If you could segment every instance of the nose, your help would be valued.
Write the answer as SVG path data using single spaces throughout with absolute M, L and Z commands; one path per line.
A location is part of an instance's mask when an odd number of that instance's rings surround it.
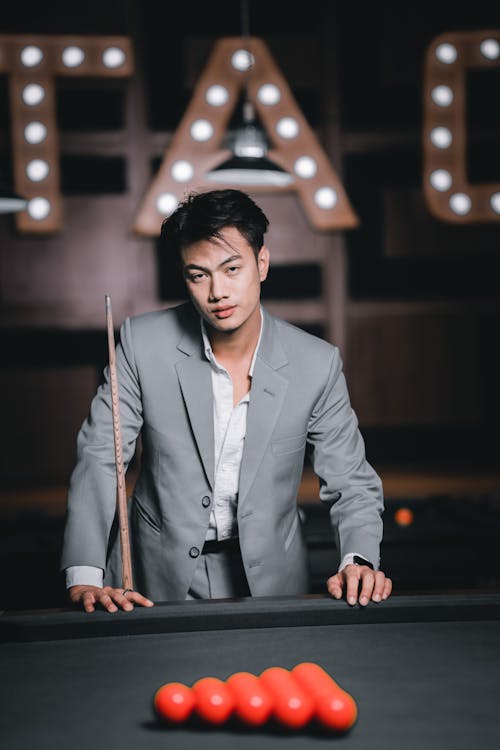
M 215 302 L 224 298 L 228 297 L 224 276 L 223 274 L 215 273 L 211 276 L 210 291 L 210 301 Z

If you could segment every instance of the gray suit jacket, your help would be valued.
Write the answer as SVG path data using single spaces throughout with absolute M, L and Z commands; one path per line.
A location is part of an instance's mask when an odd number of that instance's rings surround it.
M 306 550 L 299 523 L 296 500 L 306 448 L 310 450 L 314 469 L 319 478 L 321 500 L 329 505 L 339 553 L 358 552 L 378 567 L 383 505 L 380 479 L 365 459 L 364 446 L 350 402 L 338 350 L 330 344 L 264 312 L 264 328 L 253 376 L 238 496 L 238 522 L 241 551 L 251 593 L 258 596 L 294 594 L 307 592 Z M 199 317 L 190 303 L 175 308 L 127 319 L 122 326 L 117 358 L 124 459 L 127 466 L 134 453 L 137 436 L 142 432 L 141 468 L 131 504 L 131 529 L 135 587 L 155 601 L 185 599 L 197 564 L 196 551 L 202 549 L 208 526 L 214 478 L 214 453 L 211 369 L 203 350 Z M 78 436 L 78 459 L 70 483 L 62 566 L 89 565 L 106 569 L 105 583 L 121 585 L 115 514 L 116 488 L 110 394 L 108 372 L 92 403 L 91 411 Z

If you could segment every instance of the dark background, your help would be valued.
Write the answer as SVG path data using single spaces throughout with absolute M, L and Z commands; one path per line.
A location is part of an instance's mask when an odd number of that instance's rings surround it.
M 314 0 L 305 4 L 250 1 L 250 33 L 265 39 L 305 115 L 341 177 L 361 224 L 355 231 L 322 233 L 312 231 L 294 194 L 256 196 L 271 220 L 270 243 L 274 265 L 262 293 L 270 310 L 337 344 L 341 348 L 352 399 L 371 461 L 383 477 L 387 498 L 385 557 L 400 588 L 490 586 L 499 582 L 494 552 L 499 515 L 498 424 L 500 413 L 499 299 L 500 223 L 455 226 L 436 221 L 425 206 L 422 193 L 422 81 L 425 50 L 434 37 L 449 30 L 500 29 L 500 13 L 491 2 L 475 2 L 462 9 L 452 2 L 355 4 Z M 63 595 L 57 567 L 66 485 L 74 460 L 75 437 L 107 359 L 102 296 L 112 293 L 116 325 L 127 315 L 165 306 L 184 295 L 156 241 L 135 236 L 131 228 L 139 203 L 185 109 L 215 39 L 242 33 L 239 2 L 156 3 L 150 0 L 90 2 L 83 4 L 26 2 L 5 6 L 0 19 L 0 34 L 120 34 L 132 37 L 137 61 L 132 80 L 62 79 L 56 81 L 64 228 L 57 236 L 29 237 L 17 234 L 12 216 L 0 216 L 0 327 L 2 407 L 0 591 L 6 607 L 55 605 Z M 469 182 L 500 181 L 500 68 L 469 71 L 467 78 L 467 165 Z M 7 75 L 0 76 L 0 167 L 6 180 L 12 177 Z M 306 469 L 300 500 L 307 508 L 306 530 L 317 550 L 325 543 L 322 511 L 311 504 L 316 488 Z M 406 529 L 395 524 L 394 513 L 402 504 L 415 511 L 415 523 Z M 317 582 L 331 563 L 314 552 Z

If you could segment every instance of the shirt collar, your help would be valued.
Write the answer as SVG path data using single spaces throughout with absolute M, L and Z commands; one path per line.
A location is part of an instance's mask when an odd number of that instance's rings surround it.
M 210 363 L 219 370 L 226 370 L 217 361 L 213 353 L 212 349 L 203 318 L 200 318 L 201 324 L 201 330 L 205 354 Z M 256 347 L 254 351 L 249 370 L 249 376 L 252 377 L 259 348 L 261 342 L 264 325 L 264 317 L 262 313 L 262 309 L 260 306 L 260 313 L 261 323 L 259 336 Z

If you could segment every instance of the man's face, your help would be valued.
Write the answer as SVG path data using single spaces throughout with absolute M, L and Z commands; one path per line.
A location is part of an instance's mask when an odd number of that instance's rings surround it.
M 220 231 L 221 237 L 197 242 L 182 250 L 183 272 L 189 294 L 195 306 L 207 324 L 216 331 L 229 333 L 248 326 L 260 319 L 259 309 L 260 299 L 260 285 L 267 275 L 269 264 L 269 253 L 265 245 L 260 249 L 257 260 L 251 246 L 235 227 L 226 227 Z

